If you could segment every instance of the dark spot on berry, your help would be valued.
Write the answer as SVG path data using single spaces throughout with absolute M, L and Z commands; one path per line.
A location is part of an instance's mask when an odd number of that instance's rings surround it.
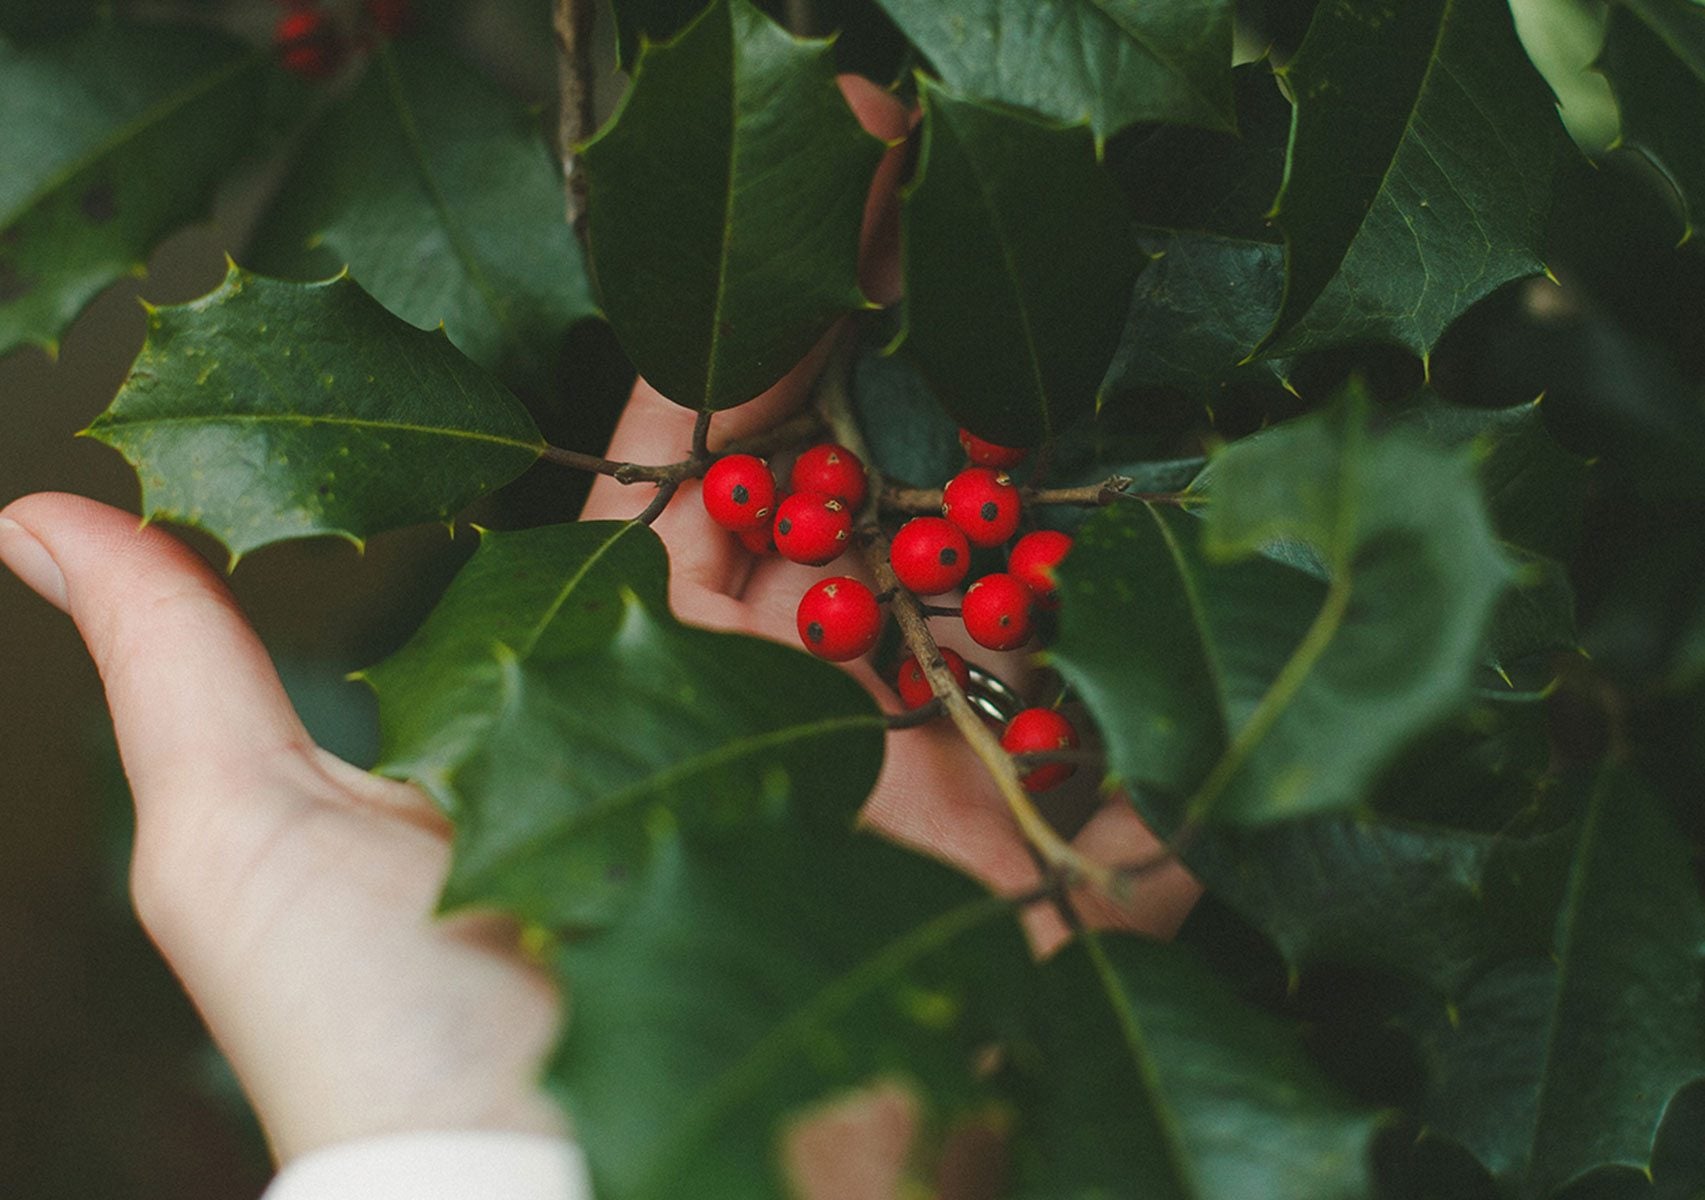
M 1012 623 L 1012 617 L 1008 614 L 1002 613 L 997 619 L 997 623 L 1003 628 L 1009 627 Z
M 327 483 L 321 483 L 317 489 L 317 494 L 322 497 L 329 496 L 331 491 L 331 486 Z
M 748 489 L 743 485 L 735 484 L 731 492 L 731 497 L 734 503 L 738 505 L 744 505 L 749 502 L 750 496 Z
M 95 184 L 87 189 L 80 198 L 79 205 L 82 212 L 89 221 L 97 225 L 103 225 L 114 219 L 117 214 L 116 192 L 112 185 L 103 182 Z
M 813 621 L 808 623 L 806 631 L 807 637 L 812 643 L 819 643 L 823 641 L 824 637 L 824 630 L 821 623 Z
M 782 518 L 777 522 L 776 529 L 777 536 L 786 536 L 791 533 L 792 525 L 791 520 L 787 518 Z
M 948 566 L 956 565 L 958 558 L 958 554 L 956 549 L 951 547 L 946 547 L 941 549 L 938 556 L 938 560 L 941 565 Z
M 986 500 L 980 509 L 980 515 L 983 520 L 991 522 L 997 519 L 1000 511 L 999 506 L 996 502 Z

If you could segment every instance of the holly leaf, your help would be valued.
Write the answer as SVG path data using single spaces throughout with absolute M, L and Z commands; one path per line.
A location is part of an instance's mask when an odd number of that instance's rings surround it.
M 219 289 L 190 303 L 149 309 L 145 342 L 115 400 L 84 432 L 121 452 L 139 473 L 144 514 L 202 528 L 225 544 L 233 559 L 273 541 L 324 534 L 340 535 L 359 546 L 374 532 L 428 520 L 447 521 L 465 505 L 516 477 L 536 461 L 545 445 L 523 407 L 497 381 L 462 356 L 441 333 L 419 330 L 394 317 L 346 277 L 315 284 L 288 283 L 250 274 L 232 265 Z
M 1021 1179 L 1013 1194 L 1025 1200 L 1068 1195 L 1173 1200 L 1349 1200 L 1370 1194 L 1370 1142 L 1380 1118 L 1339 1094 L 1320 1074 L 1291 1030 L 1235 1001 L 1217 980 L 1179 948 L 1128 938 L 1089 934 L 1041 968 L 1035 1038 L 1013 1065 L 1028 1087 L 1018 1093 L 1024 1117 L 1013 1151 Z
M 1050 123 L 963 99 L 924 79 L 920 84 L 925 120 L 919 168 L 903 197 L 905 348 L 956 421 L 1000 445 L 1036 445 L 1093 407 L 1095 392 L 1115 347 L 1142 257 L 1126 206 L 1098 164 L 1088 128 Z
M 0 355 L 30 343 L 54 352 L 61 334 L 100 291 L 125 274 L 142 274 L 148 254 L 166 234 L 206 213 L 216 186 L 252 146 L 262 104 L 266 58 L 231 40 L 200 28 L 102 25 L 68 39 L 19 50 L 0 42 L 0 218 Z
M 967 97 L 1021 107 L 1067 122 L 1089 120 L 1099 141 L 1136 122 L 1175 122 L 1227 130 L 1235 128 L 1229 84 L 1234 13 L 1228 0 L 963 0 L 950 6 L 923 0 L 877 0 L 953 91 Z
M 788 1136 L 801 1120 L 867 1087 L 896 1088 L 930 1126 L 987 1103 L 988 1086 L 974 1078 L 976 1056 L 1012 1024 L 1014 998 L 1032 968 L 1007 906 L 941 866 L 868 836 L 786 822 L 678 832 L 652 822 L 655 861 L 648 880 L 605 928 L 561 947 L 560 974 L 574 995 L 574 1014 L 549 1073 L 589 1159 L 595 1193 L 606 1200 L 692 1195 L 707 1200 L 749 1200 L 798 1194 L 785 1184 Z
M 1452 320 L 1503 283 L 1542 271 L 1541 248 L 1561 130 L 1553 98 L 1516 38 L 1508 6 L 1495 0 L 1416 0 L 1371 13 L 1352 5 L 1320 5 L 1296 57 L 1280 72 L 1297 104 L 1286 174 L 1273 213 L 1286 238 L 1287 288 L 1265 355 L 1276 356 L 1370 340 L 1394 343 L 1425 357 Z
M 1485 973 L 1450 1012 L 1425 1025 L 1423 1045 L 1433 1071 L 1425 1115 L 1435 1132 L 1457 1139 L 1517 1196 L 1539 1200 L 1597 1168 L 1614 1164 L 1648 1172 L 1656 1133 L 1671 1100 L 1685 1085 L 1705 1077 L 1705 913 L 1683 840 L 1655 795 L 1626 768 L 1604 767 L 1573 833 L 1572 858 L 1548 953 L 1515 960 Z
M 442 902 L 447 906 L 494 903 L 546 927 L 583 926 L 614 919 L 654 857 L 653 827 L 660 823 L 744 828 L 799 807 L 802 822 L 821 831 L 849 827 L 874 786 L 882 763 L 885 720 L 868 693 L 847 675 L 796 650 L 766 640 L 679 626 L 669 614 L 625 590 L 615 633 L 594 649 L 560 658 L 540 654 L 536 644 L 530 663 L 500 649 L 501 706 L 476 755 L 454 773 L 452 784 L 460 798 L 457 845 Z
M 867 306 L 855 279 L 864 200 L 883 147 L 859 126 L 838 91 L 830 42 L 793 38 L 745 0 L 720 0 L 673 41 L 646 47 L 636 68 L 633 85 L 614 121 L 585 147 L 590 251 L 600 297 L 616 335 L 642 375 L 667 397 L 688 408 L 716 410 L 743 403 L 783 377 L 840 314 Z
M 1277 359 L 1246 361 L 1271 328 L 1283 295 L 1285 251 L 1267 216 L 1282 181 L 1292 111 L 1265 62 L 1239 67 L 1234 73 L 1238 134 L 1165 126 L 1108 146 L 1108 169 L 1121 181 L 1141 223 L 1141 248 L 1152 260 L 1136 281 L 1121 343 L 1101 385 L 1103 403 L 1131 390 L 1160 387 L 1207 396 L 1229 381 L 1285 382 L 1290 363 Z
M 611 9 L 614 18 L 617 37 L 618 66 L 629 69 L 638 58 L 644 42 L 658 42 L 673 38 L 706 8 L 704 0 L 612 0 Z
M 481 531 L 478 546 L 409 641 L 384 661 L 357 674 L 372 687 L 379 701 L 382 748 L 376 772 L 420 784 L 450 812 L 460 807 L 451 776 L 484 742 L 504 705 L 505 667 L 492 651 L 500 643 L 521 666 L 537 655 L 547 661 L 597 647 L 613 637 L 622 617 L 624 588 L 654 607 L 665 604 L 667 559 L 654 534 L 636 522 L 563 523 L 514 532 Z
M 1627 0 L 1612 8 L 1599 67 L 1610 83 L 1620 111 L 1621 134 L 1618 142 L 1649 158 L 1673 188 L 1680 203 L 1684 225 L 1682 241 L 1690 239 L 1705 208 L 1705 63 L 1705 9 L 1686 0 Z
M 1466 703 L 1488 620 L 1511 575 L 1486 519 L 1467 460 L 1400 433 L 1371 434 L 1362 395 L 1353 389 L 1332 409 L 1227 447 L 1192 487 L 1209 497 L 1203 526 L 1148 506 L 1122 505 L 1091 518 L 1078 533 L 1078 549 L 1062 567 L 1062 632 L 1050 658 L 1087 703 L 1107 739 L 1113 779 L 1191 798 L 1182 812 L 1189 818 L 1253 824 L 1357 807 L 1377 775 L 1406 745 Z M 1327 583 L 1269 556 L 1286 547 L 1315 564 Z
M 564 219 L 561 175 L 541 137 L 537 118 L 454 57 L 422 41 L 381 48 L 361 84 L 337 104 L 309 138 L 275 199 L 247 259 L 264 274 L 302 279 L 322 278 L 347 265 L 354 280 L 395 314 L 423 329 L 442 325 L 456 347 L 524 392 L 540 395 L 553 385 L 563 336 L 572 323 L 597 313 L 577 242 Z
M 949 417 L 914 364 L 904 355 L 889 355 L 867 347 L 853 360 L 849 393 L 874 461 L 888 479 L 917 486 L 934 486 L 951 477 L 965 465 L 965 451 L 958 439 L 958 425 Z

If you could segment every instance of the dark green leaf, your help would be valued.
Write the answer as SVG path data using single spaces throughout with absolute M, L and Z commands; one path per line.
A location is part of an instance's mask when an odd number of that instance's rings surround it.
M 965 462 L 965 450 L 958 440 L 956 424 L 946 413 L 915 366 L 905 356 L 884 354 L 872 348 L 863 350 L 853 361 L 851 383 L 852 400 L 876 464 L 890 479 L 916 486 L 938 486 L 962 468 Z
M 631 68 L 639 57 L 642 41 L 659 42 L 673 38 L 706 8 L 705 0 L 612 0 L 611 10 L 615 20 L 617 39 L 618 66 Z
M 524 408 L 499 383 L 463 357 L 441 333 L 421 331 L 397 319 L 344 277 L 317 284 L 288 284 L 243 272 L 233 265 L 220 289 L 193 302 L 149 310 L 147 338 L 118 396 L 86 432 L 120 451 L 139 472 L 144 513 L 199 527 L 223 541 L 234 557 L 277 540 L 336 534 L 359 544 L 372 533 L 421 521 L 447 521 L 465 505 L 516 477 L 539 457 L 543 444 Z
M 1108 148 L 1109 168 L 1131 197 L 1142 226 L 1142 247 L 1154 260 L 1137 280 L 1121 345 L 1100 388 L 1105 398 L 1133 389 L 1159 387 L 1210 395 L 1232 380 L 1283 381 L 1289 363 L 1267 359 L 1244 363 L 1272 326 L 1283 294 L 1284 249 L 1267 216 L 1282 180 L 1292 111 L 1265 62 L 1239 67 L 1234 76 L 1239 128 L 1237 136 L 1169 126 L 1121 140 Z
M 1619 142 L 1647 156 L 1667 178 L 1680 200 L 1684 223 L 1683 239 L 1691 237 L 1705 209 L 1705 9 L 1687 0 L 1628 0 L 1613 7 L 1600 66 L 1613 87 L 1623 126 Z
M 936 864 L 865 835 L 831 834 L 786 822 L 721 831 L 653 832 L 656 858 L 649 881 L 607 930 L 569 943 L 560 954 L 563 977 L 574 995 L 573 1017 L 549 1077 L 566 1101 L 601 1200 L 695 1196 L 710 1200 L 761 1200 L 798 1194 L 780 1180 L 780 1144 L 791 1122 L 865 1084 L 895 1084 L 916 1097 L 923 1118 L 934 1124 L 988 1098 L 972 1074 L 977 1054 L 1011 1025 L 1010 1008 L 1030 969 L 1029 955 L 1005 906 Z
M 100 26 L 72 39 L 19 51 L 0 43 L 0 263 L 0 355 L 27 343 L 54 349 L 61 334 L 100 290 L 127 273 L 140 274 L 151 250 L 166 234 L 207 212 L 215 188 L 250 146 L 261 107 L 265 60 L 238 43 L 197 28 Z
M 1475 983 L 1455 1009 L 1432 1022 L 1425 1041 L 1435 1075 L 1426 1115 L 1436 1131 L 1461 1141 L 1520 1196 L 1538 1200 L 1597 1167 L 1618 1165 L 1645 1170 L 1665 1109 L 1681 1087 L 1705 1076 L 1705 910 L 1682 842 L 1657 799 L 1627 770 L 1610 766 L 1601 773 L 1586 811 L 1574 829 L 1573 860 L 1548 953 L 1500 965 Z
M 592 649 L 611 639 L 622 617 L 624 588 L 659 610 L 665 605 L 667 559 L 656 538 L 643 526 L 629 522 L 585 522 L 553 525 L 509 533 L 481 531 L 480 544 L 410 641 L 385 661 L 361 673 L 380 699 L 383 746 L 378 772 L 422 784 L 446 809 L 458 807 L 450 778 L 486 738 L 503 704 L 503 667 L 492 651 L 500 643 L 524 664 L 537 655 L 548 660 Z
M 596 312 L 577 243 L 565 221 L 562 177 L 540 135 L 538 120 L 456 59 L 420 41 L 382 50 L 359 87 L 338 105 L 304 146 L 296 169 L 276 197 L 248 259 L 263 274 L 319 279 L 347 265 L 355 281 L 394 313 L 423 329 L 443 324 L 455 346 L 531 395 L 544 392 L 554 383 L 554 363 L 567 326 Z
M 1192 796 L 1189 815 L 1255 823 L 1357 806 L 1378 772 L 1412 740 L 1465 703 L 1487 621 L 1511 574 L 1485 517 L 1467 460 L 1400 433 L 1372 435 L 1358 392 L 1327 413 L 1289 423 L 1228 448 L 1198 479 L 1195 490 L 1208 494 L 1205 529 L 1169 512 L 1122 505 L 1087 522 L 1062 572 L 1062 633 L 1052 658 L 1085 700 L 1109 741 L 1109 771 L 1116 779 Z M 1328 583 L 1268 557 L 1283 547 L 1314 562 Z
M 1296 1037 L 1277 1021 L 1248 1009 L 1182 950 L 1131 938 L 1092 937 L 1042 967 L 1035 1042 L 1014 1062 L 1017 1073 L 1032 1075 L 1020 1106 L 1032 1120 L 1021 1123 L 1014 1155 L 1020 1179 L 1015 1195 L 1026 1200 L 1067 1196 L 1152 1200 L 1349 1200 L 1370 1195 L 1369 1146 L 1378 1117 L 1338 1094 L 1309 1061 Z
M 945 82 L 962 95 L 1030 109 L 1067 122 L 1087 119 L 1102 139 L 1137 121 L 1168 121 L 1230 130 L 1234 125 L 1229 84 L 1234 8 L 1227 0 L 964 0 L 948 5 L 929 0 L 877 0 L 913 43 L 928 57 Z
M 1088 128 L 1059 126 L 955 97 L 927 80 L 923 85 L 924 137 L 917 174 L 904 196 L 905 345 L 954 419 L 990 440 L 1009 445 L 1035 445 L 1091 409 L 1129 304 L 1131 286 L 1143 261 L 1124 203 L 1097 163 Z
M 591 256 L 603 306 L 622 345 L 643 375 L 667 397 L 689 408 L 721 409 L 745 402 L 784 376 L 839 314 L 865 306 L 855 278 L 863 206 L 882 145 L 862 131 L 837 88 L 829 42 L 793 39 L 745 0 L 722 0 L 672 42 L 648 47 L 637 66 L 633 85 L 616 119 L 585 148 Z
M 1303 45 L 1283 73 L 1297 107 L 1285 181 L 1274 210 L 1287 242 L 1287 290 L 1267 354 L 1279 355 L 1367 340 L 1391 342 L 1425 356 L 1454 318 L 1501 284 L 1543 270 L 1540 253 L 1561 129 L 1550 94 L 1515 35 L 1508 6 L 1498 0 L 1409 0 L 1379 8 L 1329 3 L 1318 8 Z

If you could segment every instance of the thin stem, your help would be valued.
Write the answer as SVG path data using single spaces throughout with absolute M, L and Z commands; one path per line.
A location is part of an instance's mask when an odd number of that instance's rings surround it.
M 595 83 L 594 38 L 597 5 L 595 0 L 554 0 L 553 23 L 559 48 L 558 63 L 560 101 L 558 146 L 563 166 L 567 220 L 584 246 L 586 239 L 587 186 L 577 150 L 595 126 Z
M 1026 506 L 1059 505 L 1086 507 L 1106 506 L 1120 500 L 1135 500 L 1182 507 L 1199 502 L 1204 497 L 1188 492 L 1132 492 L 1128 490 L 1134 481 L 1127 476 L 1113 475 L 1097 484 L 1067 488 L 1024 489 L 1023 499 Z M 881 509 L 886 512 L 901 514 L 940 514 L 943 500 L 943 489 L 927 489 L 889 485 L 880 494 Z
M 710 459 L 708 443 L 710 426 L 713 413 L 710 409 L 701 410 L 695 422 L 691 447 L 692 461 L 704 462 Z
M 910 709 L 900 713 L 889 714 L 886 719 L 888 729 L 895 730 L 911 728 L 925 725 L 942 715 L 944 710 L 940 698 L 933 698 L 928 702 L 916 708 Z
M 610 476 L 624 484 L 643 483 L 668 484 L 702 476 L 717 456 L 708 451 L 669 464 L 651 465 L 617 461 L 547 444 L 540 455 L 543 460 L 561 466 Z M 763 433 L 730 444 L 723 453 L 749 453 L 760 457 L 801 444 L 821 433 L 821 423 L 814 413 L 802 413 Z M 708 424 L 707 414 L 700 419 Z
M 1023 787 L 1012 759 L 962 692 L 943 658 L 916 597 L 899 585 L 888 559 L 888 541 L 878 521 L 885 484 L 852 414 L 846 385 L 849 342 L 843 335 L 818 386 L 816 401 L 834 439 L 854 452 L 867 464 L 872 492 L 858 518 L 862 555 L 879 591 L 894 590 L 890 607 L 905 642 L 952 722 L 988 770 L 1027 844 L 1037 853 L 1046 873 L 1052 873 L 1069 882 L 1086 880 L 1107 891 L 1114 883 L 1112 873 L 1078 855 L 1042 816 Z
M 656 494 L 646 508 L 634 519 L 649 526 L 661 515 L 680 487 L 681 481 L 675 480 L 661 484 Z
M 962 617 L 962 610 L 957 607 L 930 605 L 920 603 L 917 610 L 927 617 Z

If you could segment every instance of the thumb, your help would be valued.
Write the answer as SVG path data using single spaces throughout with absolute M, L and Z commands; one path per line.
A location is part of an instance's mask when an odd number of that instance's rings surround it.
M 221 579 L 187 546 L 157 527 L 140 527 L 136 516 L 77 496 L 39 493 L 0 509 L 0 559 L 34 590 L 71 615 L 102 677 L 124 765 L 136 795 L 139 821 L 200 818 L 196 807 L 249 781 L 283 752 L 307 750 L 312 744 L 286 696 L 270 658 Z

